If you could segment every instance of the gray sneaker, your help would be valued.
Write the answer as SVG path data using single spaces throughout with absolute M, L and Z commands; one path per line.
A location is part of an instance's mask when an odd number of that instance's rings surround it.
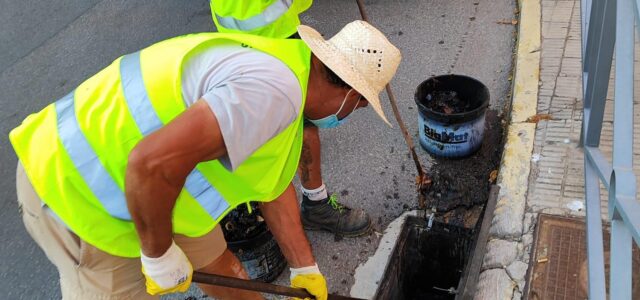
M 369 215 L 361 209 L 352 209 L 337 202 L 337 197 L 333 194 L 326 200 L 320 200 L 324 202 L 313 205 L 307 204 L 311 201 L 304 195 L 301 207 L 301 218 L 304 228 L 310 230 L 323 230 L 331 232 L 344 237 L 353 237 L 360 236 L 369 232 L 371 228 L 371 221 Z

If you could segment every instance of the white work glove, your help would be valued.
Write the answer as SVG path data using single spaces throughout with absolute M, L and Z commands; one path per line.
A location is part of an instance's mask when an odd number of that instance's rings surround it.
M 184 292 L 188 289 L 192 279 L 193 269 L 191 264 L 182 250 L 173 242 L 168 249 L 162 256 L 155 258 L 151 258 L 146 256 L 141 252 L 142 271 L 145 276 L 147 292 L 152 295 L 159 295 L 176 292 Z
M 327 300 L 328 294 L 326 280 L 320 272 L 316 263 L 312 266 L 305 267 L 299 268 L 290 268 L 291 274 L 290 276 L 291 286 L 295 288 L 304 288 L 318 300 Z

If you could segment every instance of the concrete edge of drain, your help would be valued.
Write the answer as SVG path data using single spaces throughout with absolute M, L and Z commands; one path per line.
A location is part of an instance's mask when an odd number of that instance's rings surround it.
M 497 183 L 500 189 L 490 229 L 489 239 L 519 239 L 522 235 L 522 217 L 525 213 L 528 188 L 528 182 L 531 169 L 531 158 L 535 138 L 536 124 L 527 122 L 528 118 L 534 116 L 537 112 L 538 93 L 540 78 L 541 40 L 541 0 L 519 0 L 520 18 L 514 77 L 513 93 L 510 117 L 504 149 Z M 478 280 L 476 295 L 483 293 L 482 287 L 489 289 L 494 286 L 486 277 L 480 276 Z M 499 291 L 493 291 L 494 296 Z
M 394 249 L 405 222 L 408 216 L 417 216 L 418 210 L 412 210 L 404 213 L 389 224 L 385 230 L 375 253 L 363 264 L 361 264 L 356 268 L 354 277 L 355 282 L 350 291 L 350 296 L 365 299 L 372 299 L 375 295 L 391 255 Z

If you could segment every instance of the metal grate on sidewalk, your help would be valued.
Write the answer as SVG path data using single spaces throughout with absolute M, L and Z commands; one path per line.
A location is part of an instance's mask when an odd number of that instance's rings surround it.
M 580 288 L 580 265 L 586 261 L 585 227 L 584 222 L 562 217 L 541 214 L 538 221 L 535 244 L 530 262 L 530 268 L 528 299 L 587 299 L 586 289 Z
M 544 214 L 539 214 L 533 249 L 531 253 L 526 294 L 528 299 L 534 300 L 549 299 L 588 299 L 587 284 L 586 226 L 582 219 L 578 219 Z M 640 277 L 638 273 L 640 269 L 640 250 L 634 245 L 633 254 L 633 299 L 640 299 Z M 605 250 L 605 261 L 609 262 L 609 234 L 606 230 L 604 234 Z M 606 265 L 607 277 L 609 269 Z

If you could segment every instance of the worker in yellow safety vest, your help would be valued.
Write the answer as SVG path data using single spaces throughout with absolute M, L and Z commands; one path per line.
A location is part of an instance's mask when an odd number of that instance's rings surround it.
M 322 123 L 318 124 L 304 121 L 303 149 L 298 169 L 302 195 L 301 208 L 301 215 L 303 226 L 307 229 L 324 230 L 346 237 L 353 237 L 360 236 L 370 231 L 371 225 L 371 218 L 363 209 L 353 209 L 337 201 L 337 195 L 329 193 L 321 174 L 321 146 L 319 134 L 319 128 L 332 127 Z M 267 37 L 280 38 L 298 38 L 297 27 L 300 23 L 299 15 L 310 7 L 312 0 L 276 0 L 264 1 L 242 0 L 211 0 L 210 4 L 213 20 L 219 32 L 232 33 L 243 32 Z M 335 122 L 332 126 L 339 124 Z
M 22 208 L 22 217 L 28 232 L 58 269 L 63 299 L 158 299 L 157 295 L 189 289 L 193 270 L 243 278 L 247 275 L 238 259 L 228 251 L 218 222 L 231 210 L 250 201 L 258 201 L 263 215 L 291 268 L 291 285 L 306 289 L 318 299 L 327 299 L 326 282 L 316 263 L 301 224 L 295 191 L 291 183 L 301 156 L 303 123 L 305 119 L 316 124 L 339 124 L 356 109 L 369 105 L 385 121 L 378 94 L 394 75 L 401 59 L 400 53 L 381 32 L 365 22 L 357 21 L 349 24 L 328 41 L 313 29 L 302 25 L 297 29 L 302 39 L 275 39 L 243 34 L 203 33 L 182 36 L 163 41 L 134 53 L 125 55 L 82 83 L 67 95 L 27 118 L 10 133 L 10 139 L 19 160 L 16 176 L 18 199 Z M 218 299 L 262 299 L 258 293 L 211 286 L 201 286 L 206 293 Z
M 266 0 L 262 1 L 244 0 L 211 0 L 210 3 L 212 17 L 218 32 L 233 33 L 247 33 L 266 37 L 281 38 L 286 38 L 296 34 L 298 25 L 300 25 L 299 15 L 311 6 L 313 0 Z

